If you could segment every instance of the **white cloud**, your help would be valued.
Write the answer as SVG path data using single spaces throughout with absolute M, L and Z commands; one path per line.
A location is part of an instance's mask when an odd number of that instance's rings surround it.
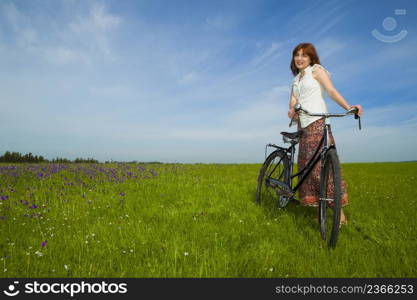
M 347 3 L 346 1 L 315 1 L 303 9 L 301 5 L 299 11 L 291 15 L 290 19 L 286 22 L 285 27 L 290 29 L 292 36 L 306 36 L 310 38 L 319 38 L 342 21 L 347 16 L 349 12 L 346 7 Z
M 20 48 L 30 48 L 35 46 L 38 44 L 39 38 L 38 34 L 32 23 L 32 20 L 27 16 L 20 12 L 14 3 L 0 4 L 0 15 L 8 25 L 7 29 L 14 34 L 16 45 Z
M 5 16 L 5 18 L 11 26 L 15 31 L 19 30 L 22 20 L 22 14 L 21 14 L 13 3 L 6 3 L 8 4 L 3 4 L 3 8 L 2 6 Z
M 128 104 L 132 105 L 132 99 L 137 99 L 141 92 L 140 90 L 129 85 L 120 83 L 120 84 L 115 83 L 110 85 L 102 86 L 97 86 L 93 85 L 89 87 L 86 92 L 92 98 L 97 100 L 93 101 L 94 105 L 96 106 L 95 111 L 102 111 L 105 104 L 110 105 L 113 103 L 119 105 L 119 106 Z M 116 108 L 114 108 L 113 113 L 115 112 Z
M 17 31 L 16 38 L 17 45 L 21 48 L 32 48 L 38 45 L 38 34 L 35 30 L 27 28 L 22 28 Z
M 281 45 L 279 43 L 273 42 L 271 44 L 266 47 L 261 46 L 263 45 L 258 44 L 258 48 L 259 48 L 258 52 L 252 59 L 249 64 L 250 64 L 252 68 L 258 68 L 268 64 L 271 64 L 276 58 L 282 54 L 283 53 L 278 53 L 278 49 L 279 50 Z
M 407 106 L 407 111 L 404 111 L 405 107 L 394 105 L 386 105 L 368 109 L 365 109 L 362 119 L 362 131 L 358 131 L 358 123 L 352 117 L 332 120 L 333 134 L 334 134 L 340 155 L 342 161 L 360 162 L 371 161 L 384 161 L 388 160 L 393 161 L 414 160 L 417 149 L 417 123 L 413 122 L 409 122 L 409 112 L 413 112 L 417 110 L 417 103 L 412 103 Z M 407 117 L 404 121 L 403 117 Z
M 69 27 L 75 32 L 79 33 L 90 32 L 95 34 L 99 31 L 106 31 L 113 28 L 117 27 L 121 22 L 121 18 L 107 13 L 106 8 L 102 5 L 94 3 L 90 9 L 89 15 L 78 15 L 75 21 L 69 23 Z
M 11 3 L 1 5 L 3 12 L 2 14 L 7 26 L 13 33 L 12 37 L 18 50 L 24 54 L 39 57 L 50 63 L 59 65 L 79 62 L 89 64 L 98 58 L 115 59 L 116 57 L 112 51 L 111 38 L 111 32 L 121 24 L 122 18 L 118 16 L 108 13 L 105 6 L 89 2 L 90 6 L 87 13 L 79 12 L 74 13 L 70 21 L 66 23 L 57 18 L 47 16 L 48 20 L 39 15 L 29 14 Z M 5 46 L 11 51 L 15 51 L 14 45 L 9 43 Z
M 54 64 L 63 65 L 72 63 L 77 62 L 82 62 L 87 64 L 91 63 L 89 59 L 83 52 L 79 51 L 78 52 L 71 49 L 64 47 L 59 46 L 55 47 L 45 47 L 41 50 L 45 60 Z
M 179 79 L 179 83 L 185 85 L 191 84 L 191 83 L 195 82 L 198 78 L 198 74 L 195 72 L 191 71 L 183 76 L 183 77 Z
M 378 72 L 382 72 L 382 75 L 389 74 L 391 69 L 414 51 L 417 39 L 409 36 L 407 39 L 395 44 L 389 44 L 383 45 L 382 42 L 376 41 L 374 43 L 381 43 L 378 48 L 377 46 L 371 47 L 367 44 L 354 43 L 353 41 L 347 41 L 345 49 L 349 49 L 349 56 L 340 53 L 344 43 L 335 43 L 335 48 L 339 54 L 336 56 L 332 52 L 334 64 L 333 70 L 335 74 L 337 73 L 338 80 L 345 81 L 359 76 L 363 78 L 363 75 L 369 73 L 376 77 L 379 76 Z M 401 80 L 393 80 L 399 84 L 406 83 L 408 78 L 405 78 Z M 374 38 L 370 35 L 369 38 L 372 42 Z M 387 82 L 384 84 L 392 84 Z
M 318 27 L 316 32 L 315 30 L 315 38 L 319 38 L 334 27 L 344 19 L 350 12 L 348 11 L 340 12 L 338 7 L 338 9 L 334 10 L 334 13 L 330 12 L 328 15 L 329 19 L 325 16 L 321 17 L 324 18 L 321 20 L 326 20 L 326 22 L 325 23 L 321 23 L 321 27 Z
M 236 141 L 253 143 L 256 148 L 256 143 L 262 143 L 280 138 L 279 133 L 280 130 L 284 131 L 288 129 L 289 120 L 287 116 L 289 98 L 288 93 L 289 87 L 285 86 L 278 86 L 252 96 L 252 102 L 248 102 L 242 103 L 242 107 L 236 110 L 230 109 L 222 115 L 213 115 L 211 123 L 205 125 L 200 128 L 194 128 L 187 126 L 166 127 L 157 124 L 153 126 L 153 137 L 157 136 L 161 139 L 178 139 L 185 140 L 192 142 L 204 141 L 205 143 L 222 141 L 225 142 Z
M 339 38 L 331 37 L 330 36 L 323 39 L 321 39 L 317 42 L 315 46 L 318 53 L 322 62 L 326 62 L 328 58 L 329 59 L 337 55 L 339 56 L 342 55 L 342 50 L 344 50 L 346 46 L 346 42 L 342 41 Z
M 334 133 L 340 156 L 341 162 L 369 162 L 396 161 L 415 160 L 417 149 L 417 127 L 414 123 L 410 125 L 403 125 L 392 127 L 369 126 L 371 127 L 364 126 L 362 133 L 355 129 L 342 131 Z
M 122 23 L 122 18 L 118 16 L 108 13 L 104 6 L 93 3 L 91 7 L 88 15 L 78 14 L 74 21 L 68 23 L 69 35 L 71 38 L 70 42 L 79 43 L 81 47 L 88 51 L 90 56 L 94 57 L 97 53 L 97 52 L 111 59 L 115 59 L 114 53 L 111 50 L 111 44 L 109 35 L 112 30 L 117 28 Z

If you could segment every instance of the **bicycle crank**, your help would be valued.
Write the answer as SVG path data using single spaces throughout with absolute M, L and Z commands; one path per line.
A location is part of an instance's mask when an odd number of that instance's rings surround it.
M 266 183 L 273 188 L 274 188 L 278 196 L 282 196 L 289 197 L 289 198 L 293 197 L 293 193 L 290 187 L 285 183 L 272 178 L 268 178 L 267 180 L 266 178 Z

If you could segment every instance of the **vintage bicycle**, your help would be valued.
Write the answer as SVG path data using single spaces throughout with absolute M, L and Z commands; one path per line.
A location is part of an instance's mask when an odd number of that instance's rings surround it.
M 280 209 L 286 207 L 290 201 L 300 202 L 295 197 L 295 193 L 313 169 L 317 163 L 321 163 L 320 180 L 319 211 L 318 216 L 321 236 L 323 240 L 327 240 L 330 247 L 334 248 L 336 245 L 340 227 L 341 203 L 342 192 L 340 164 L 335 145 L 330 143 L 329 136 L 329 131 L 330 125 L 326 121 L 322 138 L 314 154 L 304 168 L 298 171 L 294 175 L 294 162 L 296 147 L 302 134 L 302 129 L 292 133 L 286 132 L 281 132 L 284 142 L 292 144 L 287 148 L 281 147 L 274 144 L 267 144 L 265 150 L 265 155 L 268 147 L 276 148 L 266 158 L 259 172 L 256 198 L 257 204 L 267 199 L 277 199 L 277 205 Z M 354 115 L 359 123 L 359 129 L 361 129 L 361 121 L 356 108 L 353 108 L 344 113 L 339 114 L 325 113 L 311 113 L 302 108 L 300 104 L 296 104 L 294 108 L 298 114 L 305 114 L 324 118 L 324 119 Z M 300 178 L 294 187 L 293 181 L 296 177 Z M 333 191 L 329 188 L 334 185 Z M 295 121 L 292 119 L 290 125 Z

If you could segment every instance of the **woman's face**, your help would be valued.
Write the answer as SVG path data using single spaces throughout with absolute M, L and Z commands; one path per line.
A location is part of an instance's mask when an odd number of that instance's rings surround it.
M 303 49 L 300 49 L 296 54 L 294 57 L 294 61 L 295 65 L 300 71 L 303 70 L 310 65 L 311 61 L 310 57 L 307 54 L 303 53 Z

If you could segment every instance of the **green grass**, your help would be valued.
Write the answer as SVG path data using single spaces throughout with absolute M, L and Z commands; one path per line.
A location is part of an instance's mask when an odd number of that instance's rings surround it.
M 291 204 L 286 209 L 278 209 L 271 203 L 258 205 L 254 202 L 259 164 L 222 165 L 218 164 L 161 164 L 141 165 L 144 170 L 133 164 L 94 165 L 102 170 L 93 169 L 92 165 L 72 164 L 52 174 L 50 165 L 18 165 L 13 169 L 4 164 L 0 164 L 0 195 L 9 197 L 0 202 L 0 274 L 4 277 L 318 277 L 417 277 L 417 263 L 415 255 L 417 248 L 416 233 L 416 189 L 417 163 L 371 163 L 367 164 L 343 164 L 343 170 L 348 189 L 350 204 L 345 210 L 349 223 L 346 227 L 342 227 L 336 249 L 332 250 L 321 240 L 318 227 L 314 220 L 315 210 Z M 114 168 L 114 176 L 103 172 Z M 38 177 L 39 172 L 51 175 Z M 28 208 L 35 203 L 38 208 Z M 40 246 L 47 239 L 46 247 Z

